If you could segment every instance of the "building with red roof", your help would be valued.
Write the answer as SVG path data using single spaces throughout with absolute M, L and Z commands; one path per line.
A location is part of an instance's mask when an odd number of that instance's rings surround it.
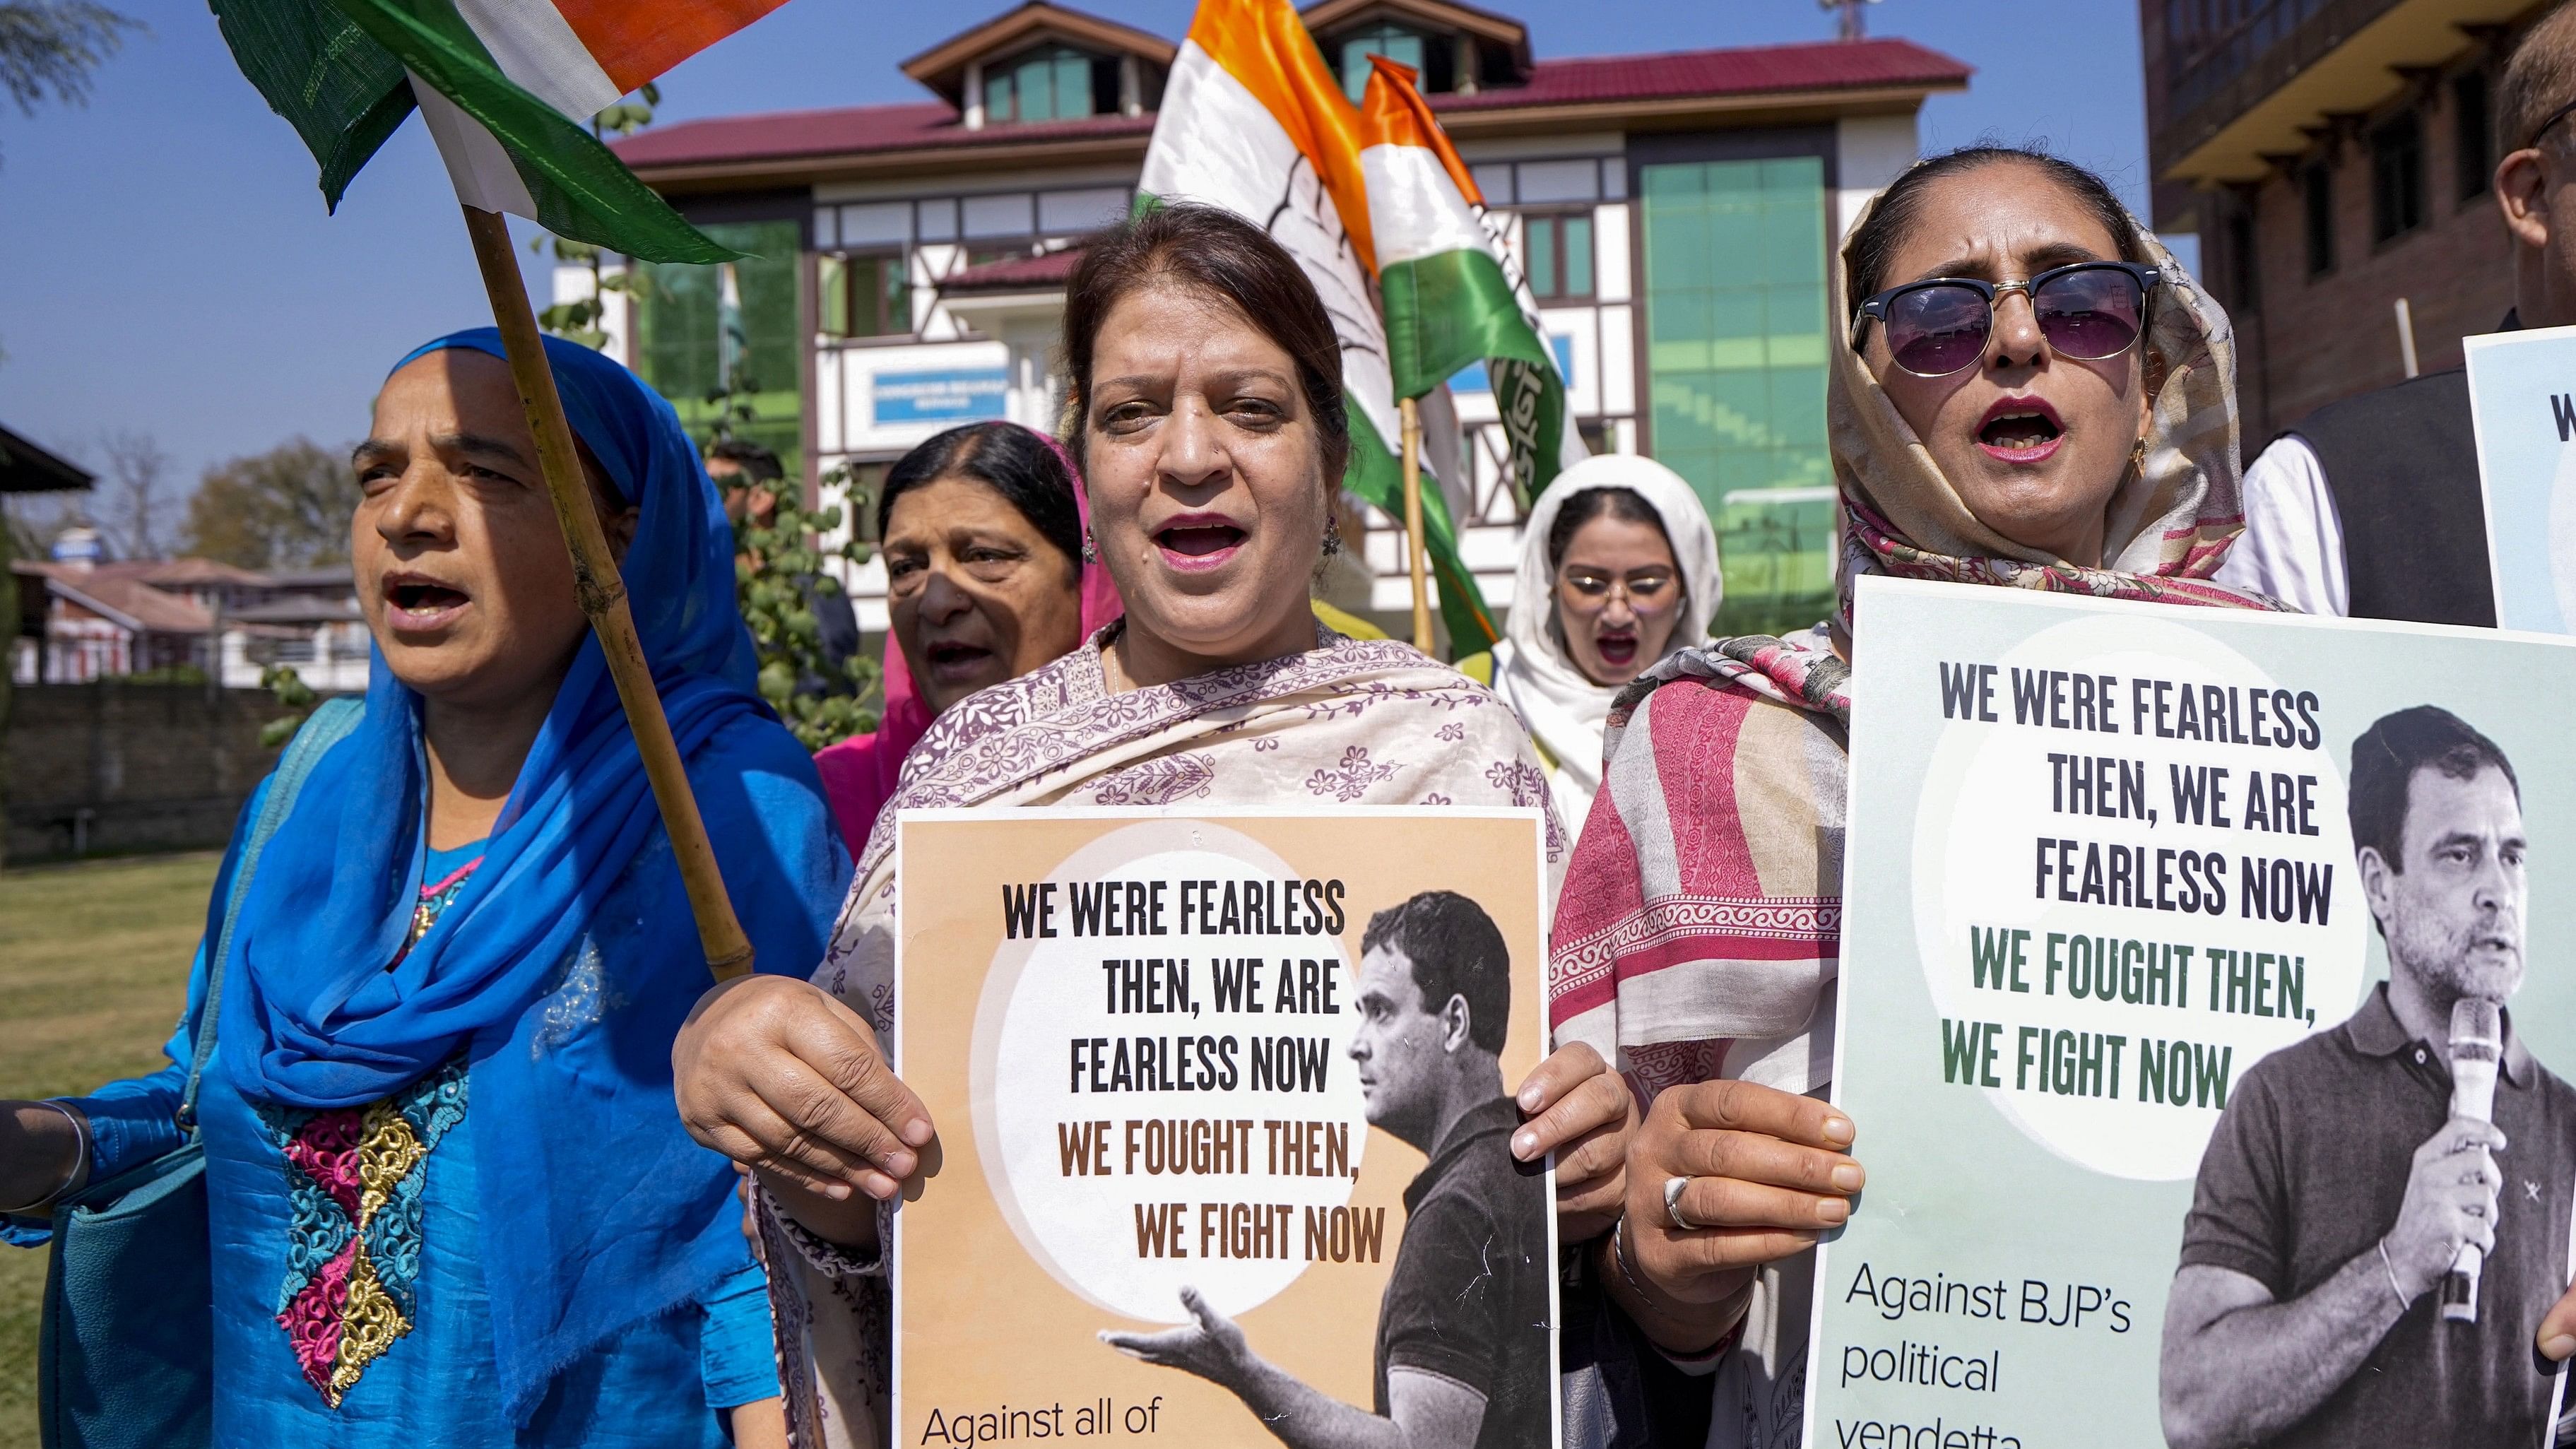
M 1856 207 L 1916 156 L 1916 114 L 1927 95 L 1966 87 L 1967 65 L 1899 38 L 1540 60 L 1519 20 L 1452 0 L 1322 0 L 1300 12 L 1326 63 L 1357 95 L 1376 53 L 1416 66 L 1430 103 L 1506 227 L 1569 385 L 1569 401 L 1587 448 L 1654 454 L 1690 479 L 1718 522 L 1727 553 L 1727 629 L 1813 622 L 1830 596 L 1834 527 L 1823 413 L 1828 257 Z M 1128 214 L 1177 43 L 1049 0 L 1031 0 L 903 62 L 930 98 L 918 102 L 725 117 L 659 126 L 614 143 L 623 160 L 697 224 L 755 259 L 732 264 L 731 291 L 713 268 L 649 267 L 649 284 L 609 294 L 605 327 L 625 356 L 694 421 L 707 421 L 727 378 L 756 410 L 750 433 L 802 462 L 809 481 L 846 467 L 865 485 L 908 448 L 958 422 L 1002 416 L 1052 431 L 1063 394 L 1051 371 L 1064 280 L 1083 238 Z M 1509 604 L 1517 514 L 1502 472 L 1502 429 L 1479 368 L 1452 381 L 1449 422 L 1433 407 L 1427 451 L 1466 530 L 1467 556 L 1493 605 Z M 1357 569 L 1330 584 L 1337 603 L 1386 618 L 1410 609 L 1395 524 L 1373 516 Z M 865 628 L 884 628 L 881 573 L 870 565 L 851 580 Z M 558 272 L 558 300 L 588 285 L 586 268 Z

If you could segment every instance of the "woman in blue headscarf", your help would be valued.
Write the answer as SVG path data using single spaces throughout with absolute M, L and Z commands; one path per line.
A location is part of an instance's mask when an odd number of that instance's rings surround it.
M 486 328 L 440 339 L 405 358 L 386 382 L 354 461 L 364 493 L 351 528 L 355 581 L 377 648 L 362 720 L 316 760 L 249 875 L 226 936 L 223 918 L 269 785 L 251 799 L 217 884 L 183 1022 L 163 1071 L 58 1103 L 0 1103 L 0 1208 L 27 1214 L 177 1146 L 183 1084 L 199 1031 L 217 1034 L 197 1102 L 212 1223 L 217 1443 L 313 1445 L 712 1445 L 779 1434 L 764 1287 L 737 1226 L 730 1165 L 688 1139 L 672 1109 L 670 1042 L 708 982 L 682 885 L 599 647 L 576 606 L 571 571 L 497 334 Z M 733 544 L 720 504 L 672 410 L 623 368 L 581 347 L 549 340 L 547 352 L 729 891 L 764 968 L 804 974 L 820 956 L 851 869 L 810 760 L 756 697 L 751 643 L 735 606 Z M 210 1024 L 206 952 L 229 940 Z M 38 1237 L 44 1219 L 22 1214 L 12 1235 Z

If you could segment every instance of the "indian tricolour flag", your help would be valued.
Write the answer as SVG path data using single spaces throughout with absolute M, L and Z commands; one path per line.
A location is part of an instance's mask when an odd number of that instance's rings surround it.
M 299 133 L 319 163 L 325 200 L 335 208 L 348 182 L 414 108 L 421 110 L 465 205 L 527 217 L 560 235 L 656 262 L 716 262 L 737 255 L 701 235 L 625 168 L 585 126 L 589 117 L 697 51 L 768 13 L 783 0 L 211 0 L 223 34 L 243 72 Z
M 1360 160 L 1358 112 L 1344 96 L 1288 0 L 1202 0 L 1170 73 L 1140 183 L 1143 201 L 1189 201 L 1221 207 L 1259 223 L 1298 260 L 1316 287 L 1340 334 L 1353 457 L 1345 485 L 1355 495 L 1400 518 L 1404 513 L 1395 386 L 1385 335 L 1372 294 L 1370 216 Z M 1438 487 L 1424 486 L 1425 543 L 1454 651 L 1462 655 L 1489 647 L 1497 633 L 1474 580 L 1459 557 L 1456 527 Z
M 1400 397 L 1422 397 L 1472 363 L 1485 362 L 1509 448 L 1509 469 L 1517 497 L 1524 509 L 1582 448 L 1566 431 L 1565 392 L 1528 287 L 1484 208 L 1481 193 L 1416 87 L 1412 68 L 1375 54 L 1362 108 L 1360 157 L 1380 282 L 1394 391 Z

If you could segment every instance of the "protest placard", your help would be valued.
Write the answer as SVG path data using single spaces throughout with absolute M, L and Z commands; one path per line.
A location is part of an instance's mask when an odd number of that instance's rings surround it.
M 2530 1348 L 2540 1315 L 2569 1281 L 2576 1145 L 2576 967 L 2547 946 L 2576 933 L 2576 745 L 2562 702 L 2576 696 L 2576 641 L 2489 631 L 2161 606 L 1870 577 L 1860 582 L 1835 1098 L 1851 1112 L 1869 1181 L 1852 1221 L 1818 1253 L 1807 1443 L 1844 1449 L 2034 1449 L 2038 1446 L 2544 1444 L 2563 1382 Z M 2502 1003 L 2496 1048 L 2454 1047 L 2454 998 Z M 2464 1305 L 2446 1232 L 2493 1234 Z M 2501 1149 L 2448 1125 L 2456 1107 L 2503 1130 Z M 2478 1076 L 2445 1058 L 2487 1060 L 2491 1102 L 2461 1107 Z
M 1521 1119 L 1508 1094 L 1542 1055 L 1545 898 L 1542 819 L 1534 810 L 1349 808 L 1275 813 L 1140 810 L 906 811 L 901 817 L 896 1058 L 944 1132 L 936 1176 L 895 1218 L 895 1443 L 962 1446 L 1053 1439 L 1208 1445 L 1375 1443 L 1368 1416 L 1477 1416 L 1476 1445 L 1536 1449 L 1555 1444 L 1553 1173 L 1513 1162 L 1507 1143 Z
M 2576 632 L 2576 326 L 2469 336 L 2464 342 L 2499 626 L 2558 633 Z

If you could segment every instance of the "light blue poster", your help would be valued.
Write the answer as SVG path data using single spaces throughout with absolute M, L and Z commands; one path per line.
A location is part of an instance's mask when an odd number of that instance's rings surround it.
M 2576 326 L 2468 337 L 2465 346 L 2499 622 L 2502 627 L 2561 633 L 2576 632 Z
M 1859 582 L 1834 1099 L 1851 1115 L 1868 1182 L 1850 1222 L 1818 1251 L 1805 1444 L 1821 1449 L 2199 1449 L 2203 1446 L 2540 1446 L 2560 1414 L 2564 1382 L 2531 1349 L 2540 1316 L 2569 1283 L 2576 1185 L 2576 773 L 2576 638 L 2160 605 L 1869 577 Z

